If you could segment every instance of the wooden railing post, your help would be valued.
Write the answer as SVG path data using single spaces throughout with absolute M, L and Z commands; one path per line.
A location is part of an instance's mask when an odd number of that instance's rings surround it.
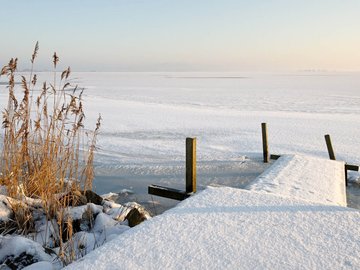
M 332 160 L 336 160 L 335 154 L 332 146 L 330 135 L 329 136 L 328 134 L 324 136 L 325 138 L 326 143 L 328 151 L 329 157 Z
M 196 138 L 186 138 L 186 193 L 195 193 L 196 191 Z
M 267 128 L 267 124 L 266 123 L 262 123 L 261 125 L 262 131 L 262 135 L 263 153 L 263 159 L 264 163 L 268 163 L 269 159 L 268 142 Z
M 326 143 L 330 160 L 336 160 L 335 154 L 333 149 L 331 140 L 330 135 L 328 135 L 328 134 L 324 136 L 325 138 Z M 357 166 L 349 165 L 346 162 L 345 165 L 344 169 L 345 173 L 345 185 L 348 186 L 348 170 L 355 169 L 353 170 L 359 169 L 355 167 Z

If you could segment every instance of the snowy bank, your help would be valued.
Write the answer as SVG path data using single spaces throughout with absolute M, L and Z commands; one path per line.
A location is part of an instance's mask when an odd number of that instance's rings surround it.
M 66 269 L 230 269 L 340 269 L 345 268 L 360 269 L 360 231 L 358 227 L 360 220 L 360 212 L 349 208 L 308 202 L 259 192 L 222 187 L 223 188 L 210 188 L 184 201 L 174 208 L 128 231 L 71 265 Z
M 314 202 L 318 202 L 326 204 L 333 204 L 342 206 L 346 206 L 346 195 L 344 162 L 298 155 L 285 155 L 279 159 L 253 182 L 246 189 L 262 192 L 266 192 Z

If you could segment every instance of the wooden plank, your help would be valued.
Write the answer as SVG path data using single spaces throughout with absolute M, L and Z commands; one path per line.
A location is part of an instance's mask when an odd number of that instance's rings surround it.
M 359 171 L 359 166 L 356 165 L 346 164 L 345 165 L 346 170 L 357 171 Z
M 279 159 L 281 156 L 280 155 L 272 154 L 270 155 L 270 159 L 275 160 Z
M 191 195 L 189 194 L 188 194 L 184 191 L 179 190 L 165 187 L 160 186 L 156 185 L 152 185 L 148 186 L 148 194 L 159 196 L 171 199 L 178 200 L 183 200 L 189 197 Z
M 262 132 L 262 136 L 263 152 L 263 159 L 264 163 L 268 163 L 269 159 L 268 142 L 267 128 L 267 124 L 265 123 L 261 123 Z
M 196 191 L 196 138 L 186 138 L 186 193 L 195 193 Z
M 336 160 L 335 154 L 332 146 L 330 135 L 329 136 L 328 134 L 324 136 L 325 138 L 326 143 L 328 151 L 329 157 L 332 160 Z

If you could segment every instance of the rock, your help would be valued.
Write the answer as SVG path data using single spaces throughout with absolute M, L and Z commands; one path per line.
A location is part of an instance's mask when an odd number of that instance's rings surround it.
M 15 233 L 18 229 L 17 223 L 16 222 L 12 220 L 6 221 L 1 221 L 0 219 L 0 234 L 4 235 L 9 234 Z M 0 269 L 1 270 L 1 267 Z
M 34 208 L 28 205 L 26 202 L 2 195 L 0 195 L 0 233 L 5 235 L 6 234 L 12 233 L 18 230 L 25 232 L 30 232 L 34 230 Z
M 127 215 L 126 218 L 130 227 L 133 227 L 141 223 L 146 220 L 147 220 L 147 214 L 145 210 L 136 208 L 132 208 Z
M 117 193 L 110 192 L 106 194 L 102 194 L 101 196 L 106 202 L 106 200 L 109 201 L 113 201 L 115 202 L 119 196 L 119 194 Z
M 65 199 L 65 204 L 67 204 L 70 206 L 79 206 L 86 205 L 87 203 L 87 199 L 80 191 L 76 190 L 72 190 L 65 195 L 60 198 L 59 201 L 60 201 L 62 205 Z
M 86 190 L 85 192 L 82 192 L 78 190 L 72 190 L 59 199 L 62 203 L 65 199 L 69 206 L 80 206 L 85 205 L 88 203 L 93 203 L 99 205 L 101 205 L 103 201 L 103 198 L 94 192 L 90 190 Z
M 17 256 L 11 255 L 6 257 L 2 264 L 13 270 L 20 269 L 21 269 L 26 266 L 30 265 L 38 261 L 32 255 L 25 253 L 27 252 L 22 252 L 21 254 Z
M 81 231 L 89 231 L 93 227 L 96 214 L 92 212 L 90 206 L 83 214 L 81 219 L 80 226 Z
M 21 269 L 36 262 L 45 261 L 51 262 L 54 259 L 44 251 L 43 247 L 39 244 L 27 238 L 20 236 L 0 236 L 0 245 L 1 249 L 0 256 L 0 269 Z
M 99 205 L 101 205 L 103 201 L 103 198 L 91 190 L 86 190 L 85 192 L 85 196 L 87 200 L 88 203 L 93 203 Z
M 88 203 L 87 205 L 69 208 L 67 213 L 72 221 L 72 229 L 73 233 L 75 233 L 81 231 L 88 231 L 92 229 L 94 225 L 94 220 L 96 219 L 97 215 L 103 211 L 103 207 L 92 203 Z M 64 243 L 68 240 L 65 236 L 67 232 L 67 226 L 63 225 L 64 230 L 63 237 Z

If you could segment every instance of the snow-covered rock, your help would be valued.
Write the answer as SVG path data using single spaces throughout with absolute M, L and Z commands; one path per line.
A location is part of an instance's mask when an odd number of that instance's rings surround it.
M 51 262 L 53 258 L 48 254 L 44 250 L 44 249 L 40 244 L 21 236 L 0 236 L 0 264 L 6 265 L 13 269 L 20 269 L 26 266 L 37 262 L 44 261 Z
M 36 263 L 35 263 L 25 267 L 23 270 L 53 270 L 54 268 L 53 264 L 51 262 L 45 261 L 41 261 Z
M 67 210 L 67 215 L 70 215 L 73 220 L 77 220 L 82 218 L 84 213 L 88 211 L 95 215 L 100 214 L 98 213 L 102 212 L 103 208 L 101 205 L 96 205 L 92 203 L 88 203 L 88 204 L 80 206 L 74 207 L 69 207 Z

